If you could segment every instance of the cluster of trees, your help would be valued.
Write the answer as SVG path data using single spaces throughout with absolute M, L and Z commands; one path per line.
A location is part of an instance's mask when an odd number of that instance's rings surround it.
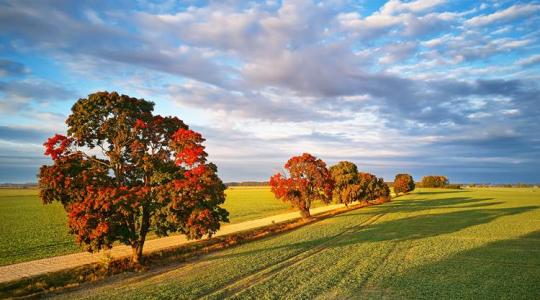
M 361 201 L 366 203 L 370 201 L 387 202 L 391 199 L 389 186 L 384 182 L 383 178 L 377 178 L 374 174 L 359 172 L 357 167 L 353 162 L 342 161 L 327 169 L 325 162 L 308 153 L 304 154 L 290 158 L 284 166 L 285 172 L 274 174 L 269 180 L 272 191 L 277 198 L 289 203 L 300 210 L 302 217 L 307 218 L 311 216 L 309 210 L 313 201 L 319 200 L 326 204 L 332 202 L 341 203 L 347 206 L 352 202 Z M 414 180 L 409 174 L 397 174 L 393 189 L 397 189 L 396 194 L 407 193 L 414 190 Z
M 440 188 L 445 187 L 449 185 L 449 181 L 447 177 L 445 176 L 429 175 L 431 176 L 424 176 L 422 179 L 421 183 L 422 187 L 431 188 Z

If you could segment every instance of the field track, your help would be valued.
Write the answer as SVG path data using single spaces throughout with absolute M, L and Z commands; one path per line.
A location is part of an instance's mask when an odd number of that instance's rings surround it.
M 113 258 L 119 258 L 131 256 L 132 251 L 129 246 L 122 245 L 113 247 L 113 249 L 94 254 L 84 252 L 47 258 L 3 266 L 0 266 L 0 283 L 21 279 L 27 277 L 35 276 L 64 270 L 94 263 L 98 263 L 102 261 L 105 255 L 109 255 Z M 297 212 L 291 212 L 249 221 L 223 226 L 221 230 L 217 232 L 215 236 L 221 236 L 233 233 L 265 226 L 299 218 L 300 214 Z M 146 242 L 144 252 L 149 253 L 193 242 L 188 240 L 182 235 L 177 235 L 150 240 Z M 314 215 L 344 207 L 345 206 L 340 204 L 320 207 L 311 210 Z

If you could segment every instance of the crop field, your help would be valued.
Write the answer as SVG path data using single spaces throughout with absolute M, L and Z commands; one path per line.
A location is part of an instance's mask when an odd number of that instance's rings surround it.
M 208 255 L 194 262 L 169 266 L 138 274 L 115 276 L 104 282 L 90 283 L 71 293 L 56 295 L 62 297 L 130 299 L 157 298 L 195 298 L 220 299 L 226 297 L 247 299 L 292 298 L 380 298 L 471 299 L 475 298 L 540 299 L 540 191 L 533 189 L 490 188 L 484 189 L 450 190 L 422 189 L 383 205 L 364 208 L 322 220 L 299 229 Z
M 34 189 L 0 189 L 0 265 L 5 265 L 25 261 L 77 252 L 82 251 L 74 242 L 74 238 L 67 233 L 66 215 L 60 203 L 55 203 L 48 205 L 43 205 L 38 197 L 38 191 Z M 275 199 L 268 187 L 252 188 L 234 187 L 226 191 L 227 199 L 224 206 L 230 213 L 230 223 L 235 223 L 291 211 L 290 205 Z

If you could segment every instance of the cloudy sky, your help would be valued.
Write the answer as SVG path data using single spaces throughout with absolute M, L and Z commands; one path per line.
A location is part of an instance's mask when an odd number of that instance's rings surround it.
M 50 162 L 43 155 L 42 143 L 50 134 L 66 132 L 64 121 L 75 100 L 96 91 L 115 91 L 156 102 L 156 113 L 178 116 L 205 136 L 207 149 L 223 180 L 266 180 L 292 155 L 309 152 L 332 164 L 340 160 L 353 160 L 361 170 L 372 172 L 389 180 L 398 172 L 409 172 L 416 178 L 431 174 L 447 174 L 452 182 L 540 182 L 540 1 L 454 1 L 435 0 L 401 1 L 215 1 L 168 1 L 161 3 L 142 1 L 0 1 L 0 182 L 32 182 L 39 166 Z

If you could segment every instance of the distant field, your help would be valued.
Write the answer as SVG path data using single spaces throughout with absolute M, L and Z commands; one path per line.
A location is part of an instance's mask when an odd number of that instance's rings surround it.
M 67 298 L 141 299 L 203 298 L 218 299 L 228 297 L 242 299 L 300 298 L 347 299 L 353 298 L 428 299 L 540 299 L 540 190 L 531 189 L 490 188 L 485 189 L 451 190 L 423 189 L 383 205 L 361 209 L 333 217 L 293 231 L 242 245 L 209 255 L 195 262 L 129 276 L 113 277 L 106 283 L 90 284 L 76 293 L 60 295 Z
M 0 265 L 8 264 L 36 259 L 81 251 L 79 247 L 75 245 L 73 237 L 67 233 L 66 220 L 66 215 L 61 205 L 57 203 L 49 205 L 42 205 L 37 195 L 38 191 L 34 189 L 0 189 Z M 274 198 L 268 187 L 234 187 L 226 191 L 227 199 L 224 206 L 230 213 L 231 223 L 240 222 L 286 212 L 291 210 L 290 206 Z

